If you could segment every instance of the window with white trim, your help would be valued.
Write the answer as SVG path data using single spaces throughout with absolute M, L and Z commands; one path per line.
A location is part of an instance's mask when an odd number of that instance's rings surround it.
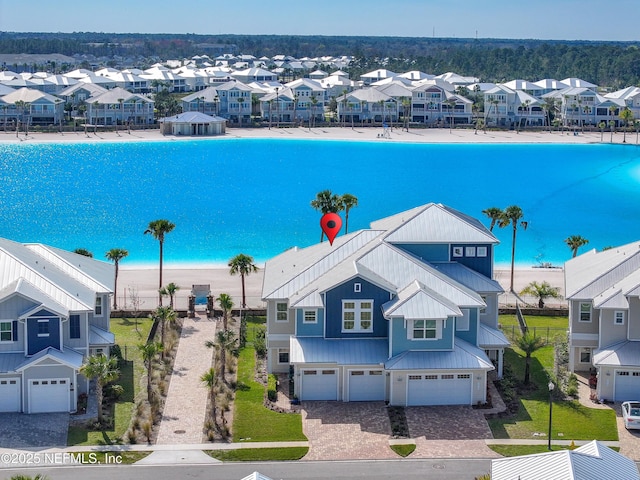
M 461 311 L 463 315 L 462 317 L 456 317 L 456 331 L 469 331 L 470 325 L 470 310 L 468 309 L 461 309 Z
M 590 364 L 591 362 L 591 348 L 581 348 L 579 353 L 580 359 L 580 363 L 586 363 Z
M 317 323 L 317 310 L 313 309 L 309 310 L 304 310 L 303 313 L 303 323 L 306 324 L 313 324 Z
M 96 299 L 94 312 L 95 316 L 102 316 L 103 314 L 102 297 L 97 295 Z
M 342 300 L 342 332 L 352 333 L 373 332 L 373 300 Z
M 287 322 L 288 320 L 288 307 L 287 303 L 282 302 L 278 302 L 277 304 L 276 302 L 276 322 Z
M 47 319 L 39 319 L 37 323 L 37 333 L 38 337 L 48 337 L 49 335 L 49 320 Z
M 0 341 L 4 342 L 7 341 L 12 341 L 13 339 L 13 331 L 12 322 L 0 322 Z
M 580 303 L 579 306 L 579 321 L 582 322 L 591 322 L 591 304 L 589 303 Z
M 487 255 L 487 247 L 477 247 L 476 254 L 477 257 L 486 257 Z
M 278 349 L 278 364 L 288 364 L 289 362 L 289 349 Z
M 465 252 L 465 256 L 468 257 L 475 257 L 476 255 L 476 247 L 466 247 Z
M 624 325 L 625 321 L 625 312 L 623 311 L 614 311 L 614 324 L 617 325 Z
M 418 340 L 431 340 L 439 338 L 438 325 L 438 320 L 433 320 L 422 319 L 418 320 L 412 320 L 412 327 L 410 331 L 411 335 L 411 339 Z
M 354 283 L 354 292 L 356 293 L 360 293 L 361 291 L 361 283 Z

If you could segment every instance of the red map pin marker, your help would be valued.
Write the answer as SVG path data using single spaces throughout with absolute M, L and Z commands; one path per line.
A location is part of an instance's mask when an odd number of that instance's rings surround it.
M 342 225 L 342 219 L 338 214 L 334 213 L 327 213 L 322 216 L 320 223 L 322 230 L 326 235 L 331 246 L 341 227 Z

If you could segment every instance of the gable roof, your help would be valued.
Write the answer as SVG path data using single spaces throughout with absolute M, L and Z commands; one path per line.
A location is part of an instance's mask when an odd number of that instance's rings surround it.
M 435 350 L 427 351 L 408 350 L 403 352 L 388 360 L 385 364 L 385 369 L 390 370 L 423 370 L 427 369 L 442 370 L 480 369 L 489 371 L 494 369 L 493 365 L 486 355 L 484 351 L 457 337 L 454 337 L 454 349 L 449 351 L 439 351 Z
M 451 316 L 459 317 L 463 315 L 458 306 L 448 300 L 435 292 L 427 288 L 422 284 L 416 280 L 400 291 L 394 299 L 382 305 L 383 312 L 386 317 L 402 317 L 407 320 L 424 319 L 445 319 Z
M 498 480 L 532 480 L 544 478 L 546 480 L 598 480 L 606 478 L 612 478 L 612 473 L 615 472 L 615 478 L 630 480 L 640 479 L 638 469 L 633 461 L 609 448 L 596 440 L 594 440 L 574 450 L 566 450 L 506 458 L 492 459 L 491 464 L 491 480 Z

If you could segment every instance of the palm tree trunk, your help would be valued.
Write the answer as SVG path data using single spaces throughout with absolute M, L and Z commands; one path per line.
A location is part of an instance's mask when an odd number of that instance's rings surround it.
M 158 290 L 162 289 L 163 271 L 163 241 L 159 241 L 159 285 Z M 162 306 L 162 296 L 159 292 L 159 306 Z
M 103 419 L 102 405 L 103 401 L 103 389 L 101 384 L 97 379 L 96 384 L 96 395 L 98 410 L 98 423 L 102 425 Z
M 512 245 L 511 265 L 510 286 L 510 291 L 514 293 L 514 269 L 515 257 L 516 237 L 517 225 L 515 222 L 513 226 Z
M 115 261 L 115 270 L 114 289 L 113 310 L 117 310 L 117 288 L 118 272 L 119 268 L 118 261 Z
M 241 273 L 241 277 L 242 293 L 242 308 L 246 308 L 246 302 L 245 283 L 245 277 L 244 273 Z
M 221 379 L 225 384 L 226 382 L 225 376 L 226 368 L 226 356 L 225 345 L 221 344 L 220 353 L 220 362 L 221 366 L 220 370 L 221 374 Z

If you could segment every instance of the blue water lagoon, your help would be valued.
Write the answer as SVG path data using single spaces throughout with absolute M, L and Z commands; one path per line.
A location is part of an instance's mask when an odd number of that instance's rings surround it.
M 517 263 L 528 266 L 543 263 L 561 264 L 571 256 L 563 240 L 570 235 L 581 235 L 591 240 L 587 248 L 614 246 L 640 239 L 640 149 L 630 145 L 421 144 L 341 141 L 246 139 L 210 139 L 206 140 L 116 143 L 0 144 L 0 236 L 22 242 L 40 242 L 66 249 L 87 248 L 100 259 L 109 248 L 128 248 L 127 264 L 156 264 L 158 252 L 158 242 L 143 233 L 149 221 L 164 217 L 177 225 L 165 241 L 165 258 L 168 264 L 222 264 L 239 252 L 250 254 L 260 263 L 292 246 L 306 247 L 320 240 L 319 214 L 309 207 L 317 192 L 325 189 L 357 195 L 360 205 L 350 212 L 349 229 L 367 228 L 371 221 L 429 202 L 443 203 L 481 219 L 483 208 L 520 205 L 530 228 L 518 234 Z M 494 229 L 501 243 L 496 250 L 497 263 L 508 264 L 510 257 L 510 229 Z

